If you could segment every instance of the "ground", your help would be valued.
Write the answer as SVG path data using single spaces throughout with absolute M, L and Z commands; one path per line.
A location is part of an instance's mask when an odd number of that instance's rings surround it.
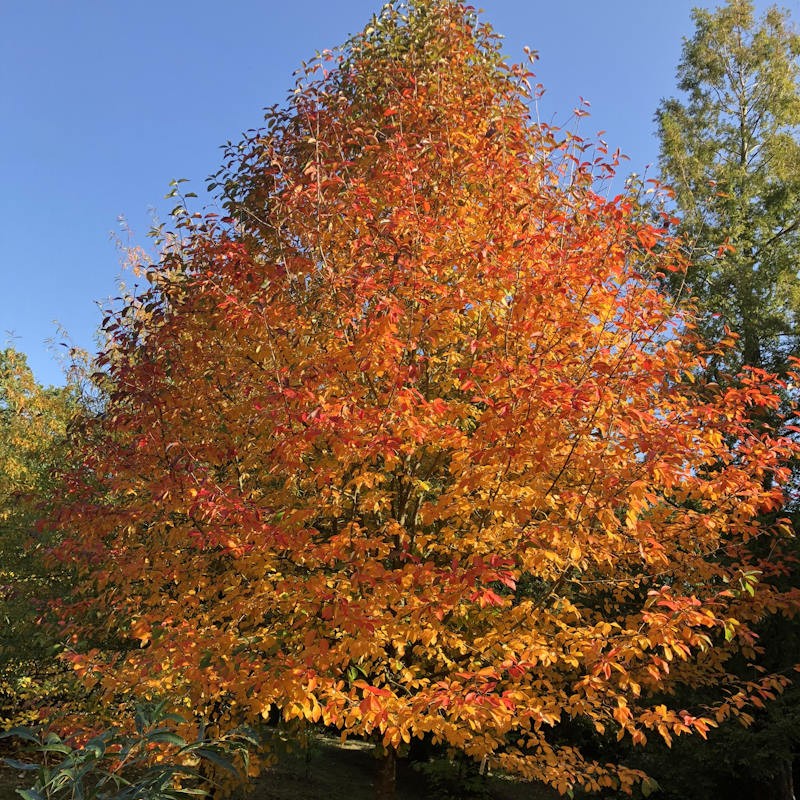
M 355 740 L 342 745 L 336 739 L 316 736 L 307 752 L 299 751 L 282 755 L 279 761 L 254 782 L 248 793 L 241 796 L 249 800 L 372 800 L 372 785 L 376 763 L 369 746 Z M 437 769 L 435 775 L 425 774 L 401 761 L 398 771 L 397 800 L 466 800 L 471 797 L 487 800 L 553 800 L 559 796 L 543 787 L 502 779 L 495 776 L 474 779 L 471 785 L 474 791 L 470 796 L 466 786 L 459 787 L 457 770 L 454 766 Z M 20 800 L 14 789 L 26 787 L 24 775 L 5 766 L 0 766 L 0 800 Z
M 342 745 L 335 739 L 317 737 L 308 753 L 299 752 L 287 755 L 255 782 L 249 800 L 372 800 L 372 783 L 375 773 L 376 764 L 370 747 L 364 743 L 352 741 Z M 482 779 L 475 777 L 471 783 L 473 795 L 468 794 L 465 787 L 459 789 L 457 767 L 439 769 L 432 775 L 426 770 L 421 771 L 401 761 L 398 769 L 397 800 L 459 800 L 474 797 L 484 800 L 554 800 L 558 795 L 544 787 L 488 776 Z

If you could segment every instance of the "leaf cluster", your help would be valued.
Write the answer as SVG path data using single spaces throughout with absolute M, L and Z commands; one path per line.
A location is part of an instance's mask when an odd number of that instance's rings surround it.
M 134 733 L 124 733 L 116 729 L 107 729 L 88 739 L 82 735 L 64 738 L 51 730 L 24 728 L 15 728 L 3 733 L 0 737 L 26 743 L 33 760 L 3 759 L 12 768 L 33 774 L 34 782 L 30 788 L 17 790 L 24 800 L 180 800 L 208 796 L 213 787 L 207 770 L 203 770 L 204 762 L 227 772 L 241 781 L 240 769 L 247 771 L 250 748 L 258 744 L 252 732 L 244 729 L 229 732 L 225 737 L 208 740 L 202 734 L 189 743 L 175 731 L 175 725 L 186 722 L 180 716 L 166 712 L 164 703 L 136 705 Z

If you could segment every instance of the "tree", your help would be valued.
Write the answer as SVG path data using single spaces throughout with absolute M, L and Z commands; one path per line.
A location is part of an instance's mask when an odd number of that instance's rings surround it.
M 45 571 L 42 558 L 48 538 L 34 536 L 35 522 L 51 499 L 55 482 L 53 476 L 65 451 L 66 428 L 75 406 L 74 392 L 69 388 L 46 388 L 37 384 L 23 354 L 11 348 L 0 351 L 0 622 L 0 729 L 36 718 L 38 708 L 63 691 L 62 668 L 54 660 L 54 640 L 37 625 L 37 618 L 46 612 L 45 600 L 58 585 L 57 575 Z
M 595 761 L 568 740 L 570 719 L 642 743 L 650 730 L 663 737 L 707 730 L 714 723 L 703 710 L 667 707 L 672 684 L 724 684 L 720 714 L 737 713 L 777 683 L 771 678 L 731 687 L 724 670 L 731 653 L 751 647 L 750 623 L 772 599 L 748 573 L 708 555 L 786 533 L 777 517 L 792 441 L 748 426 L 748 415 L 777 407 L 776 384 L 758 369 L 717 394 L 694 383 L 705 361 L 684 317 L 651 276 L 682 268 L 678 243 L 644 219 L 631 196 L 607 200 L 595 191 L 597 179 L 613 174 L 615 157 L 529 118 L 530 72 L 503 63 L 494 34 L 459 2 L 421 0 L 387 8 L 338 53 L 324 53 L 308 67 L 286 106 L 269 111 L 264 129 L 231 146 L 217 179 L 230 217 L 220 220 L 176 210 L 181 239 L 148 271 L 150 291 L 108 317 L 98 377 L 109 401 L 81 438 L 81 468 L 66 478 L 59 525 L 70 532 L 60 555 L 85 574 L 76 587 L 72 625 L 75 668 L 111 698 L 133 690 L 173 699 L 219 730 L 275 712 L 374 741 L 386 753 L 383 792 L 391 795 L 393 755 L 415 737 L 430 737 L 491 766 L 559 788 L 629 786 L 643 776 L 620 765 Z M 115 638 L 115 650 L 93 644 Z
M 693 13 L 696 31 L 685 43 L 677 77 L 685 99 L 664 101 L 657 115 L 661 145 L 661 167 L 665 180 L 673 185 L 682 230 L 690 246 L 690 265 L 685 278 L 702 311 L 701 326 L 709 337 L 719 337 L 725 325 L 740 337 L 735 349 L 709 365 L 718 381 L 735 380 L 717 375 L 717 366 L 736 369 L 741 364 L 769 367 L 785 374 L 798 350 L 798 232 L 800 224 L 800 186 L 798 182 L 800 103 L 799 72 L 800 39 L 785 13 L 773 8 L 757 21 L 750 1 L 732 0 L 713 12 L 697 9 Z M 685 747 L 683 762 L 693 782 L 700 763 L 713 785 L 708 796 L 744 797 L 753 786 L 753 797 L 792 798 L 792 759 L 800 741 L 795 732 L 799 697 L 796 686 L 768 711 L 757 713 L 750 729 L 729 726 L 714 737 L 715 755 Z M 796 543 L 790 541 L 775 549 L 757 542 L 749 547 L 748 561 L 763 582 L 773 582 L 776 591 L 796 592 L 798 555 Z M 770 670 L 790 672 L 796 659 L 797 620 L 770 614 L 756 628 Z M 796 476 L 788 510 L 797 509 Z M 675 758 L 665 760 L 664 772 L 674 775 Z M 684 276 L 671 280 L 673 291 L 680 291 Z M 737 668 L 744 675 L 751 667 L 744 661 Z M 779 425 L 778 415 L 768 415 L 769 424 Z
M 676 202 L 682 213 L 681 228 L 693 248 L 686 281 L 704 313 L 701 324 L 709 339 L 719 339 L 725 324 L 740 335 L 739 345 L 727 355 L 729 364 L 744 364 L 786 371 L 788 356 L 798 354 L 798 313 L 800 298 L 797 275 L 800 264 L 800 149 L 797 134 L 800 117 L 799 65 L 800 39 L 784 13 L 773 7 L 757 22 L 751 0 L 731 0 L 715 11 L 694 9 L 695 34 L 686 41 L 676 77 L 686 100 L 664 100 L 656 116 L 661 144 L 660 168 L 665 179 L 674 189 Z M 673 288 L 678 288 L 685 276 L 672 279 Z

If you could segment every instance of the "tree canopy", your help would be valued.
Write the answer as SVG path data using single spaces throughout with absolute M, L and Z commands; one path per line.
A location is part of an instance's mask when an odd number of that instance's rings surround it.
M 753 650 L 751 622 L 776 598 L 740 558 L 744 542 L 787 535 L 779 516 L 793 443 L 749 419 L 779 406 L 778 383 L 756 368 L 725 389 L 703 382 L 707 352 L 691 332 L 692 321 L 660 288 L 660 278 L 685 269 L 680 247 L 662 224 L 650 225 L 632 195 L 608 199 L 595 189 L 617 166 L 613 153 L 531 119 L 531 72 L 502 61 L 495 35 L 469 9 L 449 0 L 388 5 L 360 35 L 309 64 L 285 106 L 269 111 L 264 127 L 230 148 L 217 179 L 229 217 L 177 213 L 179 236 L 157 265 L 146 266 L 151 289 L 108 317 L 98 376 L 108 401 L 77 440 L 81 466 L 66 476 L 58 525 L 69 532 L 59 554 L 83 574 L 72 598 L 73 660 L 77 671 L 111 699 L 132 691 L 170 698 L 220 729 L 273 714 L 332 726 L 396 752 L 414 737 L 429 737 L 492 766 L 559 788 L 629 786 L 642 775 L 583 753 L 566 733 L 570 720 L 641 743 L 650 735 L 698 733 L 776 687 L 776 678 L 733 684 L 725 666 L 732 652 Z M 670 708 L 673 687 L 721 684 L 713 708 Z
M 786 370 L 788 356 L 798 354 L 798 254 L 800 242 L 800 143 L 797 136 L 800 119 L 799 65 L 800 39 L 785 13 L 773 6 L 757 21 L 751 0 L 730 0 L 717 10 L 694 9 L 695 34 L 685 42 L 677 76 L 684 99 L 664 100 L 656 116 L 661 144 L 660 166 L 665 179 L 673 188 L 682 216 L 682 230 L 692 251 L 689 273 L 671 282 L 677 289 L 685 277 L 704 314 L 701 325 L 708 336 L 720 338 L 725 324 L 741 336 L 738 346 L 729 353 L 728 362 L 735 367 L 744 364 Z
M 65 671 L 53 662 L 55 639 L 36 623 L 46 611 L 46 601 L 58 585 L 58 575 L 43 566 L 43 554 L 51 539 L 35 534 L 36 521 L 52 501 L 56 472 L 65 457 L 67 426 L 74 410 L 75 398 L 72 388 L 45 388 L 37 383 L 22 353 L 10 347 L 0 350 L 0 621 L 0 729 L 36 719 L 40 706 L 46 704 L 50 696 L 63 693 L 64 685 L 58 674 Z

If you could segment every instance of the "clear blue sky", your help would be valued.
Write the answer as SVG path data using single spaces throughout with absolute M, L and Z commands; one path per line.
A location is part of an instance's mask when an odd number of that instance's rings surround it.
M 153 207 L 163 219 L 170 206 L 163 198 L 172 178 L 191 178 L 191 189 L 201 194 L 205 178 L 218 167 L 220 145 L 261 122 L 263 107 L 282 101 L 293 82 L 292 73 L 312 52 L 340 44 L 349 34 L 360 30 L 381 4 L 380 0 L 235 0 L 231 2 L 140 0 L 0 0 L 0 171 L 4 188 L 0 201 L 0 346 L 7 342 L 26 353 L 40 382 L 62 383 L 61 371 L 45 340 L 63 341 L 55 325 L 59 322 L 75 344 L 92 350 L 101 310 L 116 293 L 121 267 L 110 233 L 119 232 L 118 217 L 126 217 L 138 243 L 145 244 Z M 660 98 L 674 94 L 674 75 L 683 36 L 691 34 L 690 8 L 717 4 L 708 0 L 484 0 L 485 17 L 505 39 L 506 54 L 516 59 L 526 44 L 541 54 L 536 76 L 547 87 L 542 116 L 564 122 L 581 95 L 591 102 L 592 115 L 581 130 L 586 135 L 605 129 L 604 139 L 630 156 L 627 170 L 640 172 L 657 157 L 652 118 Z M 782 3 L 800 20 L 800 0 Z M 757 0 L 758 10 L 770 4 Z

